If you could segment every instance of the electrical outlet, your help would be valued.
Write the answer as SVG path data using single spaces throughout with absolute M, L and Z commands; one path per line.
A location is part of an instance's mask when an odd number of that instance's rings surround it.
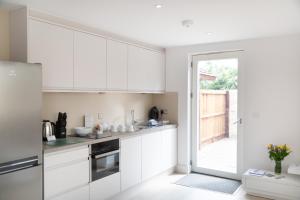
M 102 117 L 101 113 L 97 113 L 97 119 L 100 120 L 102 119 Z

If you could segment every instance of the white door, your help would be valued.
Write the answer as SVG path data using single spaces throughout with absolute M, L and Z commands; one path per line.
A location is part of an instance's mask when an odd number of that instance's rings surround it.
M 115 41 L 109 40 L 107 42 L 107 88 L 110 90 L 127 90 L 127 44 Z
M 28 35 L 29 39 L 29 63 L 42 63 L 43 75 L 43 89 L 73 89 L 73 31 L 62 27 L 30 19 L 29 22 L 29 31 Z
M 121 163 L 120 161 L 121 167 L 121 190 L 123 191 L 141 182 L 142 168 L 142 160 L 141 162 L 142 157 L 141 140 L 141 136 L 135 136 L 137 137 L 132 137 L 127 139 L 121 140 Z
M 164 57 L 162 53 L 149 50 L 129 45 L 128 48 L 128 90 L 135 91 L 159 92 L 164 91 L 165 83 L 165 76 Z
M 231 52 L 203 55 L 197 55 L 193 56 L 192 85 L 192 105 L 191 109 L 192 117 L 192 171 L 207 174 L 236 179 L 240 179 L 243 170 L 242 151 L 242 119 L 243 73 L 243 66 L 242 51 Z
M 106 89 L 106 39 L 96 36 L 89 34 L 79 32 L 75 32 L 74 39 L 74 87 L 77 89 L 89 90 L 93 90 Z

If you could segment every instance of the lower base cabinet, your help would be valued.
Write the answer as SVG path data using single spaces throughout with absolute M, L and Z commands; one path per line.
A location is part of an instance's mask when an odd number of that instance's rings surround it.
M 146 134 L 142 136 L 142 163 L 141 161 L 142 169 L 142 181 L 144 181 L 157 175 L 162 172 L 163 172 L 162 167 L 162 137 L 161 132 L 155 132 L 147 134 Z
M 135 136 L 122 140 L 121 141 L 121 190 L 123 191 L 131 187 L 140 183 L 141 183 L 141 178 L 142 170 L 141 161 L 142 157 L 141 152 L 141 136 Z
M 64 194 L 51 199 L 52 200 L 89 200 L 90 191 L 89 189 L 89 185 L 88 185 L 81 187 L 73 190 Z
M 120 173 L 116 173 L 114 174 L 101 179 L 94 181 L 90 183 L 90 200 L 104 200 L 109 198 L 119 193 L 120 191 Z
M 49 153 L 44 155 L 44 200 L 68 200 L 70 199 L 75 200 L 85 200 L 89 198 L 89 193 L 88 195 L 89 187 L 88 188 L 89 180 L 89 155 L 88 146 L 84 146 L 79 148 L 74 148 L 57 152 Z
M 106 200 L 121 192 L 176 166 L 177 162 L 177 128 L 154 132 L 121 140 L 121 155 L 120 172 L 111 175 L 89 183 L 89 176 L 90 164 L 88 152 L 88 147 L 71 149 L 67 151 L 59 152 L 45 155 L 44 161 L 45 165 L 44 174 L 44 190 L 45 200 Z

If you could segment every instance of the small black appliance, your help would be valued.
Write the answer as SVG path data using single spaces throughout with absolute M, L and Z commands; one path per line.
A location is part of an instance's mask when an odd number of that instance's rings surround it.
M 160 116 L 160 112 L 158 108 L 155 106 L 151 108 L 148 115 L 149 120 L 155 119 L 153 120 L 159 121 Z

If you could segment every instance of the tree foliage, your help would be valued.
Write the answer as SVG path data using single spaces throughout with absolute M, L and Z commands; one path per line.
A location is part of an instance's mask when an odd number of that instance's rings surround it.
M 210 62 L 208 62 L 203 66 L 201 66 L 201 70 L 205 72 L 213 75 L 216 76 L 216 80 L 212 81 L 210 80 L 201 80 L 200 85 L 201 89 L 218 90 L 228 90 L 237 89 L 238 79 L 238 71 L 237 67 L 230 66 L 226 65 L 221 66 L 221 65 Z

